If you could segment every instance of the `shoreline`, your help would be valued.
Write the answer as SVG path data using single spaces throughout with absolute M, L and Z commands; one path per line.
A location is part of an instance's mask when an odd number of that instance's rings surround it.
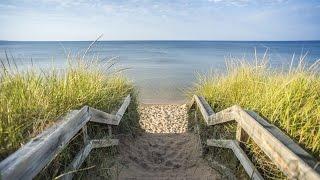
M 142 105 L 181 105 L 186 104 L 188 103 L 188 99 L 186 98 L 182 100 L 173 100 L 165 99 L 161 100 L 157 99 L 139 99 L 139 103 Z

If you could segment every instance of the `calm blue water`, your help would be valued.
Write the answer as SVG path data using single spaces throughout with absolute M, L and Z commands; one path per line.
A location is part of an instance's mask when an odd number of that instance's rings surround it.
M 256 48 L 258 56 L 262 56 L 267 48 L 269 53 L 270 63 L 273 67 L 281 67 L 290 64 L 293 53 L 297 57 L 296 62 L 301 54 L 308 53 L 306 61 L 310 63 L 314 62 L 320 58 L 320 41 L 273 42 L 256 42 L 238 41 L 102 41 L 96 43 L 89 55 L 97 55 L 102 58 L 108 58 L 117 57 L 118 67 L 126 67 L 131 68 L 124 73 L 136 84 L 140 90 L 141 100 L 146 103 L 157 103 L 180 102 L 184 100 L 184 95 L 183 90 L 191 84 L 195 78 L 195 72 L 207 72 L 211 69 L 218 71 L 224 71 L 225 60 L 230 56 L 238 58 L 245 57 L 252 61 L 255 47 Z M 32 60 L 35 65 L 42 68 L 46 68 L 52 66 L 52 61 L 59 68 L 64 68 L 66 61 L 66 52 L 71 52 L 74 54 L 85 50 L 91 42 L 22 42 L 0 41 L 0 58 L 4 58 L 5 51 L 19 62 L 18 65 L 22 67 L 29 66 Z

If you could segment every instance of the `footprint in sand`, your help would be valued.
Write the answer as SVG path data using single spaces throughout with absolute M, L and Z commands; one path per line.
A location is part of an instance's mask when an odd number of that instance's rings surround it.
M 198 137 L 196 135 L 187 132 L 187 111 L 185 105 L 147 105 L 139 107 L 140 113 L 140 124 L 143 129 L 145 129 L 145 132 L 135 138 L 127 137 L 122 138 L 119 145 L 120 155 L 119 154 L 120 161 L 125 163 L 117 178 L 118 179 L 201 179 L 221 179 L 221 175 L 216 171 L 210 168 L 206 162 L 201 157 L 201 149 Z

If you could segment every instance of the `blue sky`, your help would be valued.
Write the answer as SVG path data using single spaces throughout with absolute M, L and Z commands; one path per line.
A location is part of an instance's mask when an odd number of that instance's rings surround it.
M 0 0 L 0 39 L 8 40 L 92 40 L 103 33 L 103 40 L 320 40 L 320 0 L 314 0 L 157 0 L 74 0 Z

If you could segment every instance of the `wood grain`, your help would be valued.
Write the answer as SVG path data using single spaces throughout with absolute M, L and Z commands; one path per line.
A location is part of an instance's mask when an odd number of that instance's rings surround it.
M 0 163 L 1 179 L 31 179 L 37 175 L 46 165 L 50 163 L 63 148 L 68 144 L 71 139 L 91 118 L 88 112 L 89 107 L 85 106 L 79 111 L 74 111 L 69 113 L 69 114 L 56 124 L 39 135 Z

